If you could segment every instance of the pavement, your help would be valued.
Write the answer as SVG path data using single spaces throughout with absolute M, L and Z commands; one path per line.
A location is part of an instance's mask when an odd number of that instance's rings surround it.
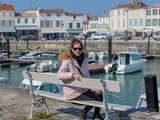
M 25 116 L 29 116 L 31 106 L 32 98 L 31 100 L 31 95 L 29 94 L 29 90 L 25 90 L 20 88 L 13 88 L 5 86 L 0 86 L 0 120 L 23 120 L 21 119 Z M 77 117 L 78 114 L 83 107 L 84 106 L 80 106 L 72 104 L 59 101 L 51 99 L 48 99 L 47 102 L 49 106 L 50 112 L 51 113 L 53 113 L 61 117 L 66 119 L 64 120 L 78 120 Z M 144 109 L 145 110 L 134 111 L 134 112 L 129 114 L 129 116 L 121 116 L 121 118 L 116 117 L 116 119 L 111 119 L 114 120 L 160 120 L 160 113 L 156 112 L 149 112 Z M 45 112 L 46 111 L 47 111 L 45 107 L 43 107 L 33 112 L 35 113 L 41 111 Z M 92 111 L 88 114 L 88 119 L 86 120 L 91 120 L 93 111 Z M 116 114 L 118 115 L 117 112 Z
M 21 120 L 24 116 L 28 116 L 30 112 L 31 104 L 32 100 L 28 90 L 26 90 L 18 88 L 11 88 L 4 86 L 0 86 L 0 120 Z M 81 108 L 80 106 L 76 106 L 68 103 L 61 102 L 54 100 L 48 100 L 47 102 L 49 106 L 50 111 L 51 113 L 55 113 L 58 117 L 59 116 L 66 119 L 64 120 L 76 120 L 77 118 L 77 116 Z M 47 111 L 45 107 L 43 107 L 41 108 L 35 112 L 34 113 L 41 111 Z

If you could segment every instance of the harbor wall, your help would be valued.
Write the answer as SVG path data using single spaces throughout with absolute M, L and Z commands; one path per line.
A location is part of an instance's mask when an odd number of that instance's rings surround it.
M 10 50 L 13 51 L 17 51 L 21 52 L 23 51 L 27 51 L 28 49 L 33 50 L 39 47 L 48 51 L 52 51 L 61 49 L 62 50 L 67 50 L 69 47 L 70 41 L 47 41 L 43 42 L 39 41 L 32 41 L 28 43 L 25 41 L 22 41 L 18 42 L 10 42 Z M 113 52 L 121 51 L 128 48 L 129 47 L 137 47 L 138 49 L 139 50 L 144 53 L 147 53 L 148 49 L 148 42 L 146 41 L 116 41 L 112 41 L 112 48 Z M 89 41 L 88 39 L 87 44 L 87 48 L 86 46 L 87 51 L 91 51 L 95 50 L 100 51 L 104 51 L 108 50 L 108 42 L 106 41 Z M 156 54 L 160 54 L 160 42 L 158 41 L 150 41 L 149 48 L 150 53 Z

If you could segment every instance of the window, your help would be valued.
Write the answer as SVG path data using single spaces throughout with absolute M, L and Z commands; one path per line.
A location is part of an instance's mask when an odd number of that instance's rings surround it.
M 28 19 L 26 17 L 25 19 L 25 23 L 28 23 Z
M 13 12 L 10 11 L 9 14 L 10 18 L 12 16 L 13 18 Z
M 51 14 L 49 13 L 46 14 L 47 17 L 51 17 Z
M 73 28 L 73 24 L 71 23 L 69 23 L 69 28 Z
M 118 12 L 117 15 L 120 16 L 120 10 L 116 11 Z
M 125 20 L 123 20 L 123 28 L 125 28 Z
M 129 22 L 129 26 L 132 26 L 132 19 L 129 19 L 128 22 Z
M 33 25 L 35 22 L 35 18 L 33 18 L 32 21 Z
M 5 26 L 5 20 L 2 20 L 2 26 Z
M 64 25 L 63 21 L 61 21 L 61 27 L 65 26 Z
M 56 16 L 59 17 L 62 15 L 59 13 L 57 13 Z
M 135 24 L 134 24 L 136 27 L 137 23 L 137 19 L 135 19 Z
M 143 25 L 143 19 L 140 19 L 140 25 Z
M 77 23 L 77 28 L 80 28 L 80 23 Z
M 43 29 L 44 25 L 44 21 L 40 21 L 40 27 L 42 27 Z
M 9 20 L 9 26 L 12 26 L 12 20 Z
M 126 11 L 124 9 L 123 12 L 123 16 L 124 16 Z
M 48 28 L 50 27 L 50 22 L 51 21 L 47 20 L 45 22 L 45 27 Z
M 53 21 L 51 21 L 51 27 L 53 27 Z
M 153 19 L 152 22 L 152 26 L 157 26 L 158 24 L 158 20 L 157 19 Z
M 7 12 L 6 11 L 2 11 L 2 16 L 5 17 L 7 16 Z
M 146 22 L 146 26 L 151 26 L 151 19 L 147 19 Z
M 56 21 L 56 27 L 59 28 L 61 23 L 60 21 Z
M 19 25 L 21 21 L 20 22 L 20 18 L 19 19 L 18 17 L 17 22 Z
M 153 9 L 153 13 L 151 14 L 156 15 L 157 15 L 157 9 Z
M 151 15 L 151 10 L 147 10 L 146 13 L 146 15 L 149 15 L 147 16 Z

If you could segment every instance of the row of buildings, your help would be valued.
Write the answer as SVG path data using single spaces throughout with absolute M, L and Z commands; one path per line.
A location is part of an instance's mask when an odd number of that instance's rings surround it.
M 37 37 L 42 37 L 48 39 L 63 39 L 70 36 L 83 34 L 91 31 L 104 32 L 120 32 L 129 31 L 135 34 L 136 35 L 142 35 L 142 31 L 160 30 L 160 4 L 148 5 L 144 3 L 140 0 L 133 0 L 133 2 L 131 3 L 118 5 L 117 7 L 113 8 L 108 12 L 104 12 L 104 14 L 100 17 L 93 17 L 89 16 L 86 14 L 66 12 L 64 9 L 43 9 L 29 10 L 24 12 L 18 13 L 15 12 L 15 7 L 11 4 L 4 4 L 0 3 L 0 36 L 15 36 L 32 35 Z

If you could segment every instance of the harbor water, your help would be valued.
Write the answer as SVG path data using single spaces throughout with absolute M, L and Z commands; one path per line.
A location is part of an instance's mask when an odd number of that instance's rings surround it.
M 157 82 L 159 87 L 160 85 L 160 60 L 158 59 L 151 59 L 153 60 L 149 60 L 145 61 L 144 68 L 144 70 L 143 71 L 130 74 L 126 75 L 116 75 L 103 73 L 99 74 L 95 74 L 90 77 L 95 78 L 109 80 L 117 80 L 120 82 L 120 86 L 121 90 L 120 93 L 116 93 L 108 92 L 107 98 L 109 102 L 121 104 L 131 105 L 136 106 L 139 96 L 143 93 L 144 93 L 145 86 L 144 85 L 144 76 L 148 74 L 153 74 L 157 75 Z M 23 79 L 22 72 L 22 71 L 26 69 L 27 66 L 12 65 L 9 67 L 1 67 L 0 77 L 2 77 L 6 79 L 6 82 L 4 83 L 0 83 L 1 84 L 5 84 L 9 86 L 16 87 L 18 87 Z

